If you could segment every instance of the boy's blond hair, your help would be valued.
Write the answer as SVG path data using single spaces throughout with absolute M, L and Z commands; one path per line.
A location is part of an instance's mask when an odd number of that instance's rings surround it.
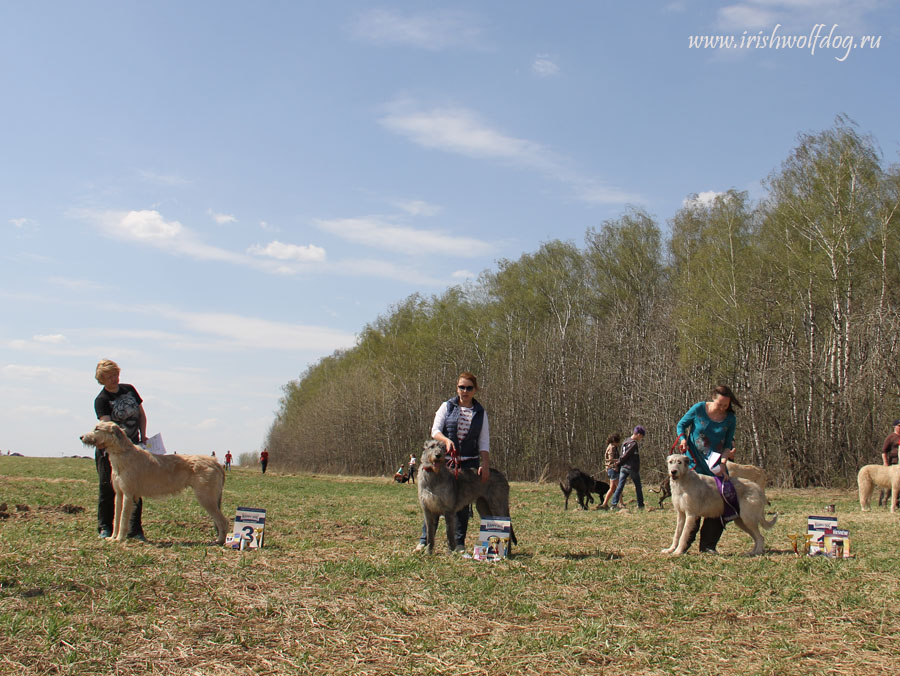
M 95 379 L 102 384 L 102 377 L 108 374 L 114 373 L 119 374 L 120 369 L 116 362 L 108 359 L 105 359 L 98 362 L 95 372 Z

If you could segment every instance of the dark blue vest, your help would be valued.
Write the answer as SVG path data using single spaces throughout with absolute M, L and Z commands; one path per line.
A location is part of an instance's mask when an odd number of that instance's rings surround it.
M 465 439 L 460 443 L 457 436 L 457 431 L 460 412 L 459 397 L 457 396 L 446 402 L 447 410 L 447 416 L 443 426 L 442 433 L 453 441 L 459 453 L 462 468 L 478 468 L 480 464 L 480 458 L 478 444 L 478 440 L 484 419 L 484 408 L 473 398 L 473 409 L 474 413 L 471 426 Z

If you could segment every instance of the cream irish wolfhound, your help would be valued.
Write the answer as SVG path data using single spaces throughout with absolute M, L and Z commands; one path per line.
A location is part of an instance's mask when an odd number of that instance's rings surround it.
M 509 484 L 503 472 L 491 469 L 488 481 L 483 483 L 475 470 L 462 468 L 457 475 L 446 466 L 446 452 L 444 444 L 435 440 L 425 442 L 417 479 L 418 497 L 423 510 L 426 526 L 426 546 L 429 553 L 433 552 L 436 531 L 439 517 L 444 515 L 449 549 L 452 553 L 455 549 L 456 512 L 474 502 L 481 517 L 489 516 L 506 517 L 510 516 L 509 503 Z M 511 528 L 510 543 L 518 543 Z
M 891 489 L 891 495 L 890 512 L 894 513 L 900 486 L 900 465 L 887 466 L 883 465 L 872 464 L 863 466 L 858 473 L 858 486 L 861 511 L 867 511 L 872 493 L 875 486 L 885 489 Z
M 758 485 L 761 489 L 765 490 L 768 480 L 767 473 L 763 469 L 753 465 L 741 464 L 730 461 L 728 461 L 726 467 L 730 478 L 741 478 L 746 479 Z
M 678 516 L 672 545 L 662 553 L 683 554 L 688 545 L 689 536 L 700 517 L 720 517 L 724 511 L 724 501 L 717 488 L 713 477 L 698 474 L 690 468 L 687 456 L 676 454 L 667 457 L 672 495 L 672 504 Z M 760 486 L 746 479 L 732 477 L 739 504 L 739 516 L 735 523 L 752 537 L 754 545 L 747 555 L 761 555 L 764 550 L 764 540 L 758 526 L 770 529 L 776 524 L 777 515 L 770 522 L 765 519 L 766 496 Z
M 80 437 L 83 443 L 107 451 L 112 470 L 112 482 L 115 493 L 115 508 L 112 538 L 124 543 L 130 518 L 137 500 L 146 497 L 159 497 L 176 494 L 190 486 L 194 491 L 199 503 L 209 514 L 215 523 L 219 546 L 225 543 L 227 528 L 227 521 L 221 510 L 221 505 L 225 476 L 224 470 L 213 457 L 194 455 L 154 455 L 132 444 L 120 427 L 113 422 L 104 421 L 98 423 L 92 431 Z
M 767 484 L 767 474 L 763 469 L 753 465 L 741 464 L 730 461 L 727 461 L 727 470 L 730 477 L 734 477 L 743 478 L 757 484 L 760 488 L 765 489 Z M 663 507 L 664 500 L 671 497 L 670 479 L 668 473 L 664 478 L 656 489 L 652 488 L 648 489 L 652 492 L 660 494 L 659 503 L 659 508 Z

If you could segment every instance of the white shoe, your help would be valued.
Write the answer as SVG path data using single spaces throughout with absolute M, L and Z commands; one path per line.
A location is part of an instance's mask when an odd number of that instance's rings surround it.
M 427 549 L 427 544 L 419 542 L 414 549 L 414 552 L 421 552 Z
M 458 545 L 452 550 L 456 553 L 464 553 L 466 550 L 464 545 Z

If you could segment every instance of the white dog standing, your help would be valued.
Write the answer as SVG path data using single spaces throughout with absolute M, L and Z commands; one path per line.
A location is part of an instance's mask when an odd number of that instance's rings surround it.
M 116 423 L 102 420 L 90 433 L 81 436 L 81 442 L 107 451 L 112 469 L 112 482 L 115 493 L 115 508 L 112 539 L 125 542 L 129 520 L 137 499 L 145 497 L 159 497 L 176 494 L 190 486 L 194 491 L 198 501 L 214 520 L 217 531 L 217 542 L 220 546 L 225 542 L 228 526 L 227 521 L 221 510 L 221 505 L 225 476 L 224 470 L 214 457 L 195 455 L 154 455 L 134 445 Z
M 672 543 L 663 553 L 683 554 L 687 548 L 690 535 L 700 517 L 721 517 L 726 506 L 713 477 L 698 475 L 690 466 L 686 455 L 674 454 L 667 457 L 672 495 L 672 503 L 677 515 L 676 527 Z M 738 497 L 739 513 L 736 524 L 753 538 L 754 546 L 747 555 L 761 555 L 764 550 L 764 539 L 759 530 L 760 525 L 767 529 L 773 528 L 777 520 L 777 515 L 769 522 L 765 518 L 766 497 L 761 487 L 746 479 L 731 477 Z
M 894 512 L 900 488 L 900 465 L 885 466 L 872 464 L 863 466 L 858 472 L 858 481 L 859 499 L 861 511 L 868 511 L 869 503 L 874 487 L 891 490 L 890 513 Z

